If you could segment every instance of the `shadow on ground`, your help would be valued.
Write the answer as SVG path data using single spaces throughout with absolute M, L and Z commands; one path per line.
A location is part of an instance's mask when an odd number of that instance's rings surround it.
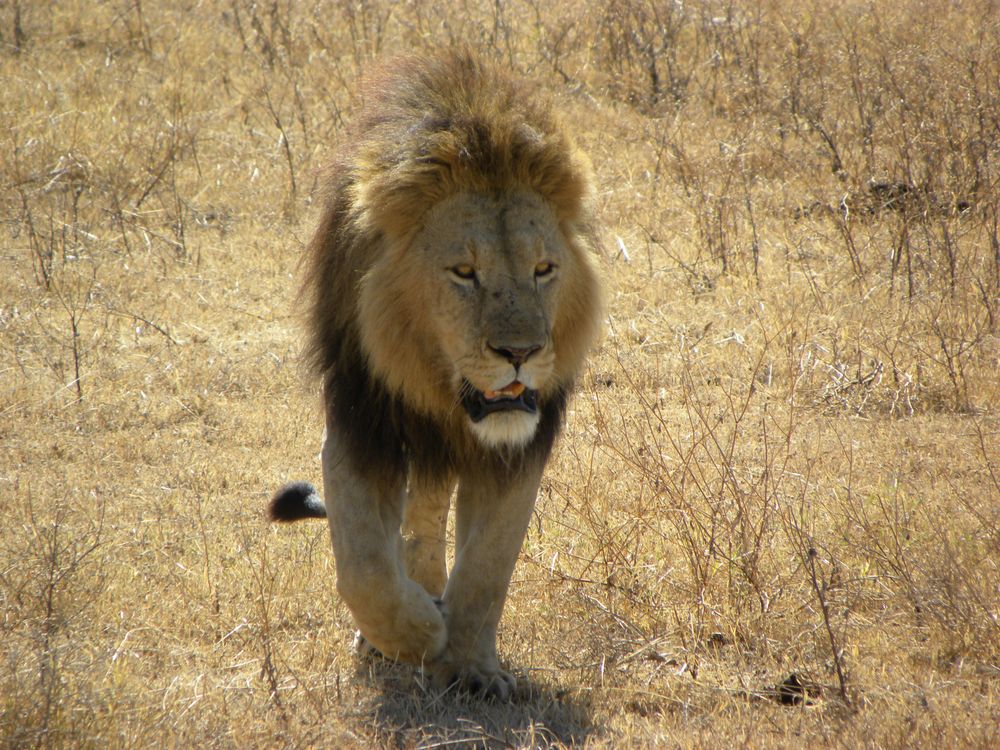
M 366 666 L 368 675 L 378 693 L 364 719 L 367 733 L 374 727 L 384 747 L 494 748 L 571 746 L 583 744 L 596 730 L 592 723 L 589 699 L 555 687 L 541 684 L 523 673 L 517 673 L 518 686 L 512 699 L 504 704 L 451 691 L 441 693 L 430 688 L 415 669 L 379 660 Z

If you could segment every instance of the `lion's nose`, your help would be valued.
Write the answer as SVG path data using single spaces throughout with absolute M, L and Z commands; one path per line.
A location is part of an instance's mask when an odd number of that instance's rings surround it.
M 520 366 L 526 362 L 530 356 L 542 348 L 541 345 L 533 345 L 526 347 L 516 347 L 503 345 L 497 346 L 489 342 L 488 346 L 493 351 L 516 367 Z

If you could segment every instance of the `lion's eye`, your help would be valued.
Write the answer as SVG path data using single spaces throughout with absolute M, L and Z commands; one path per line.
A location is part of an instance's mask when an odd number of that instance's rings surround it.
M 452 274 L 459 279 L 466 281 L 476 280 L 476 272 L 473 266 L 466 264 L 459 264 L 449 269 Z
M 539 262 L 535 267 L 535 274 L 536 278 L 542 278 L 550 276 L 555 270 L 556 266 L 552 263 L 547 261 Z

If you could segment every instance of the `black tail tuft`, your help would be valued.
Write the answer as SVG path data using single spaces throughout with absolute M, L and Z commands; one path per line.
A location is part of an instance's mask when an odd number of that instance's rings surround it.
M 269 520 L 277 522 L 290 522 L 313 518 L 326 518 L 326 510 L 322 499 L 314 487 L 306 482 L 294 482 L 285 485 L 276 492 L 269 504 L 267 512 Z

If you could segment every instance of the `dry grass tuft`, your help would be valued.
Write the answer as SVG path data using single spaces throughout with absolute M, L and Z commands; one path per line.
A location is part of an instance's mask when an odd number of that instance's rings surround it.
M 257 746 L 755 746 L 992 747 L 1000 744 L 1000 192 L 1000 15 L 994 3 L 675 3 L 611 0 L 594 9 L 568 2 L 448 3 L 216 1 L 186 3 L 12 1 L 0 7 L 0 254 L 5 272 L 0 279 L 0 734 L 6 747 Z M 603 184 L 604 264 L 613 289 L 606 340 L 594 355 L 547 477 L 511 593 L 499 646 L 523 682 L 510 706 L 429 693 L 410 669 L 358 661 L 350 648 L 351 619 L 335 595 L 333 563 L 323 525 L 269 529 L 261 514 L 270 491 L 287 478 L 317 479 L 320 415 L 297 367 L 296 262 L 311 225 L 314 178 L 355 106 L 356 79 L 376 56 L 470 42 L 553 89 L 594 159 Z

